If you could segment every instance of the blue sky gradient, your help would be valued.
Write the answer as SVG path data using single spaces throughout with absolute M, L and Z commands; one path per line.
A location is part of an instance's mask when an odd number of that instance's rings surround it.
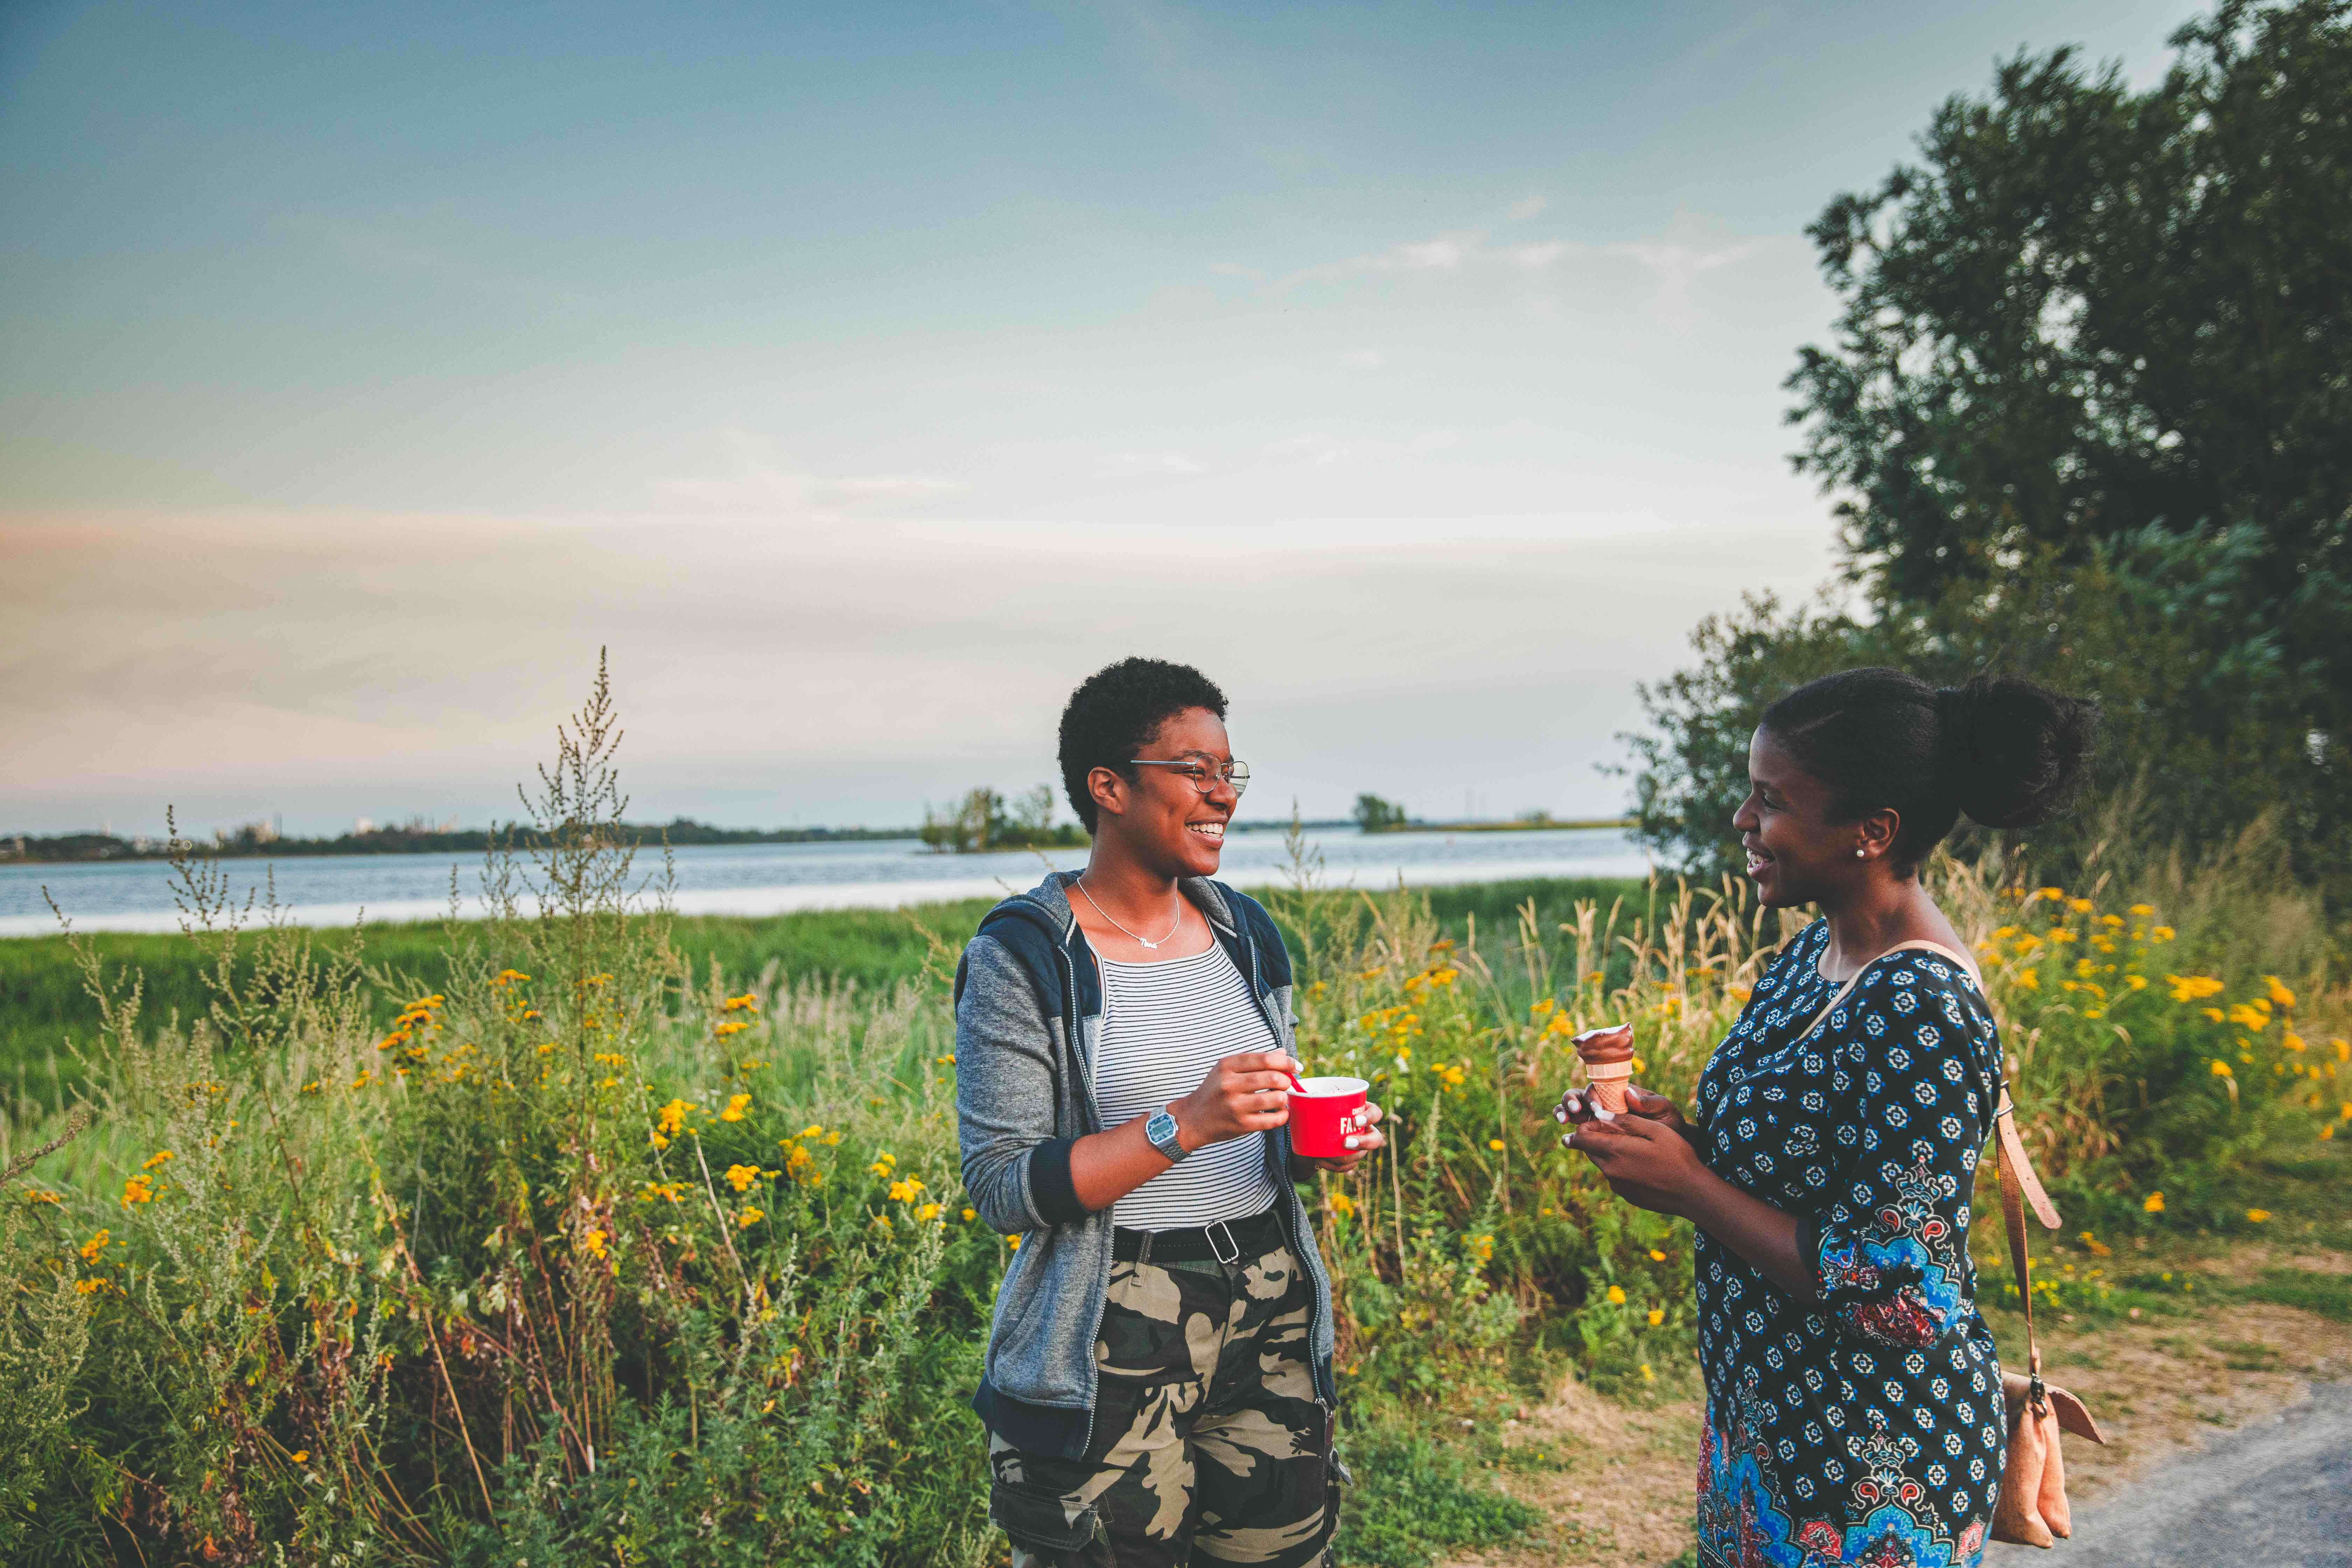
M 1690 624 L 1755 587 L 1802 593 L 1824 575 L 1829 504 L 1787 473 L 1782 377 L 1830 314 L 1802 230 L 1833 194 L 1881 179 L 1946 94 L 1983 89 L 1997 55 L 2073 41 L 2152 80 L 2185 5 L 2023 5 L 906 6 L 17 5 L 0 13 L 0 537 L 1 827 L 155 826 L 168 799 L 199 827 L 275 812 L 309 829 L 415 811 L 486 818 L 610 645 L 644 813 L 743 822 L 903 821 L 971 783 L 1045 779 L 1058 700 L 1087 670 L 1129 650 L 1192 658 L 1229 686 L 1259 810 L 1333 811 L 1374 788 L 1430 812 L 1612 809 L 1634 682 L 1674 668 Z

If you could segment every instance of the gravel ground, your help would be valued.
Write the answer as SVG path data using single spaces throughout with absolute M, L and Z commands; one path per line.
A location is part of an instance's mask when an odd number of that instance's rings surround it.
M 2046 1554 L 2035 1549 L 1995 1544 L 1986 1552 L 1987 1564 L 2046 1564 L 2048 1568 L 2197 1568 L 2227 1563 L 2262 1564 L 2266 1568 L 2313 1568 L 2352 1563 L 2352 1383 L 2312 1384 L 2309 1399 L 2283 1413 L 2253 1420 L 2198 1451 L 2166 1461 L 2074 1511 L 2074 1535 Z

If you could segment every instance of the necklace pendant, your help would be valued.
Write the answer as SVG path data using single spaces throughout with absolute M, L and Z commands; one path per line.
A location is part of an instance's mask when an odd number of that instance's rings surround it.
M 1160 943 L 1151 941 L 1137 938 L 1141 945 L 1148 950 L 1156 950 Z

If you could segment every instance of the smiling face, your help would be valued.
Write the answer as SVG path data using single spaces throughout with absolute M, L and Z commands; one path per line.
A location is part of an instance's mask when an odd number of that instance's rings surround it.
M 1747 869 L 1765 907 L 1781 908 L 1837 900 L 1840 891 L 1856 882 L 1884 855 L 1886 824 L 1874 821 L 1889 814 L 1876 813 L 1859 821 L 1834 823 L 1828 818 L 1834 801 L 1831 786 L 1806 770 L 1769 730 L 1759 728 L 1753 735 L 1749 751 L 1750 791 L 1732 820 L 1747 856 Z
M 1105 768 L 1095 768 L 1088 781 L 1100 815 L 1096 836 L 1098 847 L 1115 847 L 1160 876 L 1213 876 L 1219 868 L 1225 830 L 1239 798 L 1230 784 L 1217 778 L 1205 796 L 1181 768 L 1139 767 L 1131 780 Z M 1230 744 L 1224 723 L 1206 708 L 1190 708 L 1172 715 L 1135 757 L 1148 761 L 1199 760 L 1215 765 L 1232 762 Z

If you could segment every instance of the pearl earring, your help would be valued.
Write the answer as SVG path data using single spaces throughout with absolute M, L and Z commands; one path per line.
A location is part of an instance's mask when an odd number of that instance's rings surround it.
M 1855 858 L 1865 858 L 1866 852 L 1864 848 L 1858 847 L 1854 851 Z

